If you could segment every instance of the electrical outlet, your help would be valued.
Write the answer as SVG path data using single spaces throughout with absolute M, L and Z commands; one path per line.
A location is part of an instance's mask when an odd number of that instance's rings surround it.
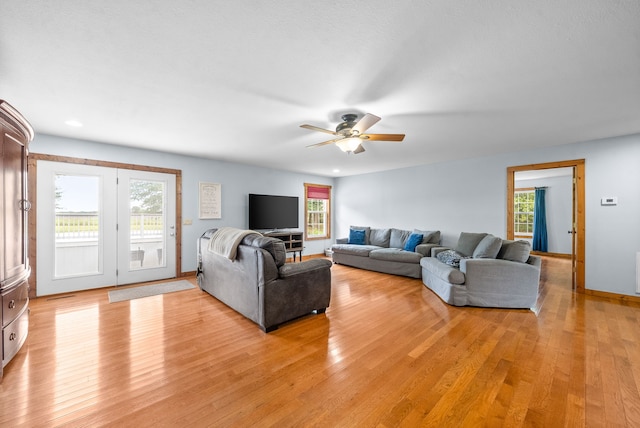
M 183 221 L 183 225 L 192 225 L 192 219 L 184 219 Z

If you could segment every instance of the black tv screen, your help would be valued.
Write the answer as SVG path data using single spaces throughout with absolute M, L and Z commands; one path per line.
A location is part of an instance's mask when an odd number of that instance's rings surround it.
M 249 229 L 258 230 L 292 229 L 298 228 L 299 210 L 299 197 L 269 195 L 249 194 Z

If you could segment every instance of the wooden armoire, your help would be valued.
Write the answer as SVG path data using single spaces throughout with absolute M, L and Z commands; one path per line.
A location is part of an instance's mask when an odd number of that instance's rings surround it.
M 30 125 L 20 113 L 5 101 L 0 100 L 0 133 L 2 145 L 0 152 L 0 211 L 1 215 L 0 232 L 0 299 L 0 317 L 2 321 L 2 337 L 1 346 L 2 364 L 0 368 L 0 381 L 2 380 L 4 368 L 18 352 L 27 338 L 29 321 L 29 286 L 28 281 L 30 270 L 27 249 L 27 213 L 30 208 L 30 203 L 27 198 L 27 165 L 28 143 L 33 139 L 33 131 Z

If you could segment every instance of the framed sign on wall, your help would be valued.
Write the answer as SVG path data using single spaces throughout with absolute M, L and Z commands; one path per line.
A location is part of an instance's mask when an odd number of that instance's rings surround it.
M 215 183 L 199 182 L 199 219 L 221 219 L 221 184 Z

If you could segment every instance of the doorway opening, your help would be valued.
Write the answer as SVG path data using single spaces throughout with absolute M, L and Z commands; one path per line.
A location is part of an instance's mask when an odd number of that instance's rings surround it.
M 515 202 L 514 197 L 516 190 L 516 174 L 528 171 L 550 170 L 567 168 L 571 169 L 572 182 L 571 191 L 571 226 L 568 232 L 571 236 L 572 289 L 583 294 L 585 290 L 585 176 L 584 159 L 507 167 L 507 240 L 516 238 L 514 206 Z

